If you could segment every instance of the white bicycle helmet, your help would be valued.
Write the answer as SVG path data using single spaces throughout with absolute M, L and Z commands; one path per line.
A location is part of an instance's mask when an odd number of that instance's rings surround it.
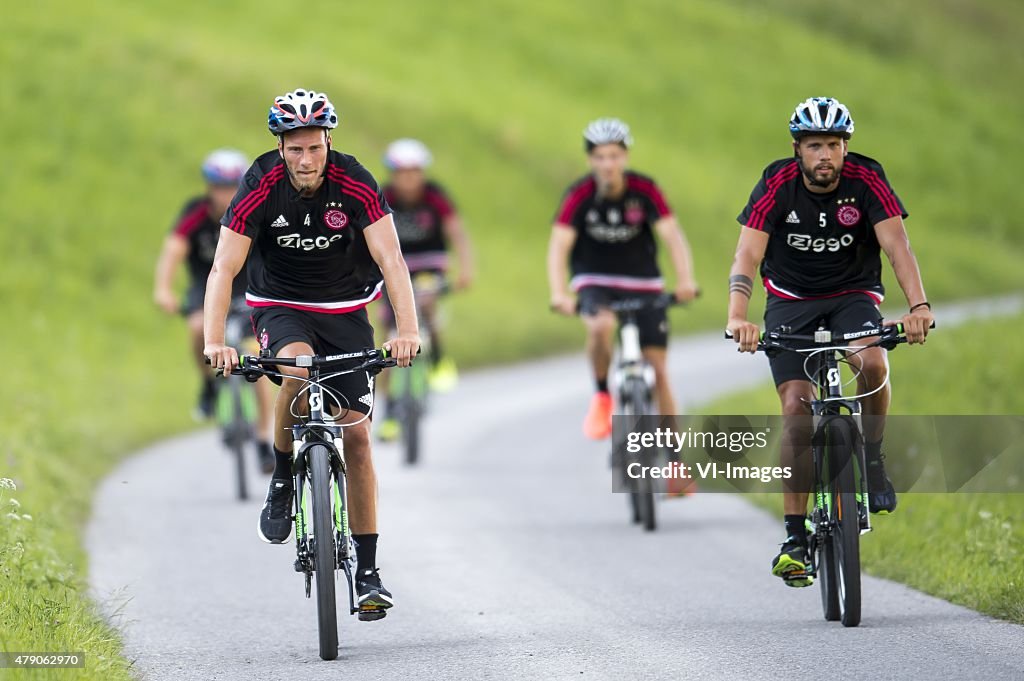
M 338 119 L 335 109 L 325 94 L 310 90 L 298 89 L 282 96 L 276 97 L 268 115 L 268 128 L 271 133 L 278 136 L 295 129 L 306 127 L 318 127 L 331 129 L 337 127 Z
M 588 152 L 597 146 L 607 144 L 619 144 L 628 149 L 634 143 L 631 135 L 629 126 L 621 120 L 614 118 L 602 118 L 593 121 L 587 125 L 583 132 L 585 147 Z
M 384 165 L 391 171 L 410 168 L 425 169 L 431 165 L 433 159 L 431 153 L 424 143 L 418 140 L 409 138 L 402 138 L 394 141 L 388 145 L 383 158 Z
M 790 120 L 789 127 L 792 137 L 797 140 L 803 137 L 811 135 L 836 135 L 849 141 L 854 131 L 854 122 L 848 108 L 834 98 L 828 97 L 814 97 L 806 100 L 797 106 Z
M 202 165 L 202 173 L 207 182 L 217 185 L 238 185 L 249 166 L 248 158 L 241 152 L 237 150 L 224 148 L 215 150 L 207 156 Z

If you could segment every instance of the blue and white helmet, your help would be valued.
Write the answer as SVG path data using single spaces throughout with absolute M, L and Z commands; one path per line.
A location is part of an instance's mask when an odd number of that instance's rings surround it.
M 202 166 L 202 174 L 209 184 L 230 186 L 239 184 L 249 166 L 249 161 L 243 153 L 237 150 L 224 148 L 213 151 L 205 159 Z
M 634 143 L 628 125 L 617 118 L 602 118 L 593 121 L 587 125 L 583 132 L 585 148 L 588 152 L 597 146 L 608 144 L 619 144 L 628 149 Z
M 270 108 L 268 118 L 268 127 L 271 133 L 278 136 L 295 129 L 306 127 L 318 127 L 332 129 L 337 127 L 338 119 L 335 109 L 325 94 L 310 90 L 298 89 L 282 96 L 276 97 L 274 103 Z
M 848 108 L 834 98 L 828 97 L 814 97 L 806 100 L 797 106 L 790 120 L 789 127 L 791 135 L 795 139 L 811 135 L 836 135 L 849 141 L 854 131 L 854 122 Z
M 432 164 L 432 154 L 424 143 L 418 140 L 410 138 L 402 138 L 394 141 L 388 145 L 383 158 L 385 166 L 392 171 L 403 169 L 425 169 Z

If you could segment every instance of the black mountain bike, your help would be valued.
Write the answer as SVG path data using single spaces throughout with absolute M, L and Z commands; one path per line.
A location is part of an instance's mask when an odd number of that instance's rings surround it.
M 412 282 L 417 315 L 420 325 L 421 342 L 420 351 L 422 357 L 407 369 L 389 377 L 388 391 L 400 427 L 405 463 L 413 466 L 419 461 L 421 446 L 421 422 L 427 411 L 429 392 L 429 379 L 432 368 L 430 342 L 433 332 L 421 307 L 425 298 L 435 299 L 449 292 L 449 286 L 442 276 L 434 273 L 423 272 L 412 276 Z
M 821 328 L 812 335 L 791 334 L 787 326 L 763 333 L 757 349 L 766 353 L 795 352 L 805 356 L 804 372 L 817 389 L 817 398 L 810 402 L 812 430 L 811 448 L 814 470 L 813 505 L 810 518 L 808 575 L 818 578 L 825 620 L 840 621 L 847 627 L 857 627 L 861 620 L 860 534 L 871 531 L 867 500 L 868 491 L 861 405 L 859 400 L 875 392 L 843 397 L 843 386 L 855 381 L 860 372 L 850 358 L 868 347 L 882 347 L 889 351 L 907 341 L 902 324 L 838 334 Z M 844 383 L 840 371 L 841 363 L 851 367 L 853 377 Z M 877 336 L 873 343 L 853 346 L 850 341 Z
M 355 602 L 353 575 L 356 557 L 349 527 L 345 461 L 343 442 L 343 427 L 326 418 L 325 398 L 344 412 L 347 408 L 344 397 L 322 384 L 332 377 L 362 371 L 374 374 L 397 363 L 384 349 L 369 349 L 359 352 L 329 356 L 300 356 L 288 359 L 244 355 L 240 357 L 240 366 L 233 371 L 252 382 L 266 375 L 306 383 L 291 405 L 292 413 L 302 422 L 292 428 L 296 456 L 293 467 L 296 541 L 297 557 L 294 570 L 305 575 L 305 597 L 310 598 L 312 583 L 315 576 L 320 658 L 334 660 L 338 654 L 338 638 L 336 594 L 336 571 L 341 569 L 347 581 L 350 614 L 361 613 Z M 309 373 L 308 380 L 286 375 L 272 369 L 285 366 L 307 368 Z M 308 398 L 308 415 L 296 412 L 297 401 L 304 395 Z M 365 607 L 362 615 L 372 615 L 376 607 Z
M 652 400 L 654 385 L 654 372 L 642 355 L 637 318 L 638 312 L 665 308 L 679 304 L 671 293 L 652 297 L 625 298 L 611 302 L 607 306 L 618 316 L 620 323 L 620 346 L 614 381 L 618 389 L 619 413 L 629 418 L 631 428 L 635 425 L 636 419 L 653 414 Z M 629 489 L 631 519 L 634 524 L 639 524 L 647 531 L 656 530 L 655 494 L 654 481 L 649 477 L 632 478 L 626 473 L 632 463 L 640 463 L 643 470 L 661 463 L 656 460 L 658 454 L 646 448 L 636 454 L 629 453 L 623 443 L 618 443 L 613 449 L 613 463 L 614 473 Z

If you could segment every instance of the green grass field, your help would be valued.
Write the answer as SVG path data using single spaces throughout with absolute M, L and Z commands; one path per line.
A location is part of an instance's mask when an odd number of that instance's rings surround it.
M 903 493 L 895 515 L 875 518 L 873 532 L 862 539 L 862 563 L 870 574 L 900 581 L 951 601 L 999 617 L 1024 624 L 1024 494 L 960 493 Z M 1011 387 L 1024 373 L 1024 356 L 1000 347 L 1001 341 L 1024 331 L 1024 315 L 975 323 L 955 329 L 937 328 L 924 346 L 902 346 L 891 357 L 894 414 L 939 415 L 1024 414 L 1024 395 Z M 740 404 L 746 414 L 778 414 L 778 401 L 772 385 L 727 397 L 701 410 L 707 413 L 737 413 Z M 781 517 L 781 498 L 777 495 L 753 494 L 752 499 Z M 1019 456 L 1010 461 L 1004 457 L 998 464 L 1014 466 L 1019 475 Z
M 208 149 L 231 144 L 255 156 L 274 142 L 264 128 L 266 108 L 274 95 L 299 86 L 326 90 L 343 114 L 334 142 L 379 171 L 379 151 L 394 136 L 420 136 L 435 150 L 437 177 L 449 184 L 475 240 L 479 258 L 479 286 L 452 302 L 450 347 L 465 367 L 576 348 L 582 340 L 577 322 L 547 315 L 543 255 L 551 217 L 564 187 L 585 168 L 578 132 L 589 118 L 617 114 L 632 123 L 637 141 L 632 165 L 659 178 L 693 242 L 704 297 L 680 318 L 679 329 L 721 324 L 726 275 L 738 229 L 733 221 L 766 162 L 788 154 L 785 120 L 796 101 L 821 92 L 841 97 L 858 119 L 854 148 L 881 160 L 909 209 L 915 249 L 928 266 L 929 296 L 944 299 L 1002 291 L 1018 286 L 1024 197 L 1007 178 L 1007 160 L 1020 157 L 1024 94 L 1004 84 L 1022 80 L 1024 62 L 1013 32 L 1024 12 L 1016 3 L 904 0 L 872 12 L 850 5 L 822 9 L 807 0 L 762 5 L 751 0 L 611 3 L 495 2 L 485 6 L 401 1 L 379 5 L 312 2 L 301 20 L 269 2 L 90 3 L 44 0 L 6 8 L 0 44 L 0 72 L 11 101 L 4 143 L 9 161 L 0 190 L 5 219 L 0 287 L 9 330 L 0 346 L 12 360 L 0 388 L 0 476 L 16 479 L 23 520 L 0 523 L 0 649 L 88 649 L 91 678 L 125 678 L 115 639 L 92 614 L 83 596 L 85 557 L 78 539 L 95 481 L 132 447 L 184 428 L 194 388 L 181 322 L 157 314 L 150 303 L 152 262 L 181 201 L 199 189 L 197 166 Z M 6 673 L 9 678 L 50 678 L 40 673 Z

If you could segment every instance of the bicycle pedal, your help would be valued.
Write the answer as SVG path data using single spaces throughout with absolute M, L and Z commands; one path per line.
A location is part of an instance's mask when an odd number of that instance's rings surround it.
M 387 615 L 387 608 L 380 607 L 375 605 L 364 605 L 359 607 L 358 618 L 361 621 L 374 621 L 382 619 Z

